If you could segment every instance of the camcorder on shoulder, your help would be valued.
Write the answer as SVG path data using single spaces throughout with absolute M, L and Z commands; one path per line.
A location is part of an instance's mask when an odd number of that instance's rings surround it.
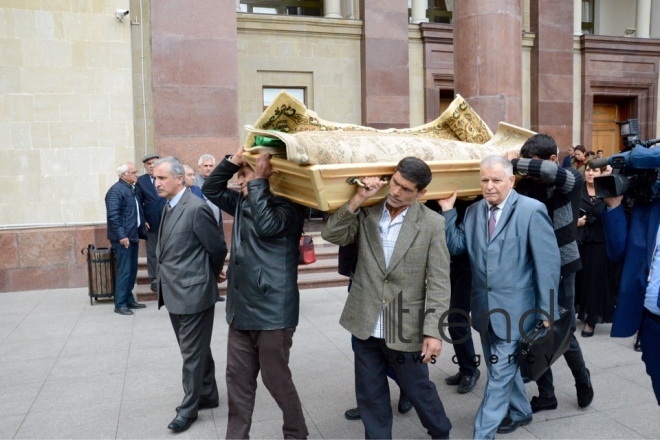
M 595 159 L 588 163 L 591 168 L 599 168 L 609 165 L 613 168 L 613 174 L 594 178 L 595 193 L 597 197 L 602 198 L 624 196 L 623 205 L 631 209 L 637 203 L 649 203 L 660 197 L 660 183 L 658 179 L 660 166 L 660 148 L 654 148 L 655 144 L 660 143 L 660 139 L 640 140 L 639 135 L 639 124 L 638 119 L 630 119 L 624 122 L 617 122 L 620 126 L 620 132 L 623 137 L 624 149 L 621 153 L 602 159 Z

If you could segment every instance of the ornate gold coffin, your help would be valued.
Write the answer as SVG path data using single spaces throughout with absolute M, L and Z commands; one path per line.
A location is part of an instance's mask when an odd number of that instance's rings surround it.
M 355 186 L 346 182 L 350 177 L 377 176 L 392 176 L 397 162 L 408 155 L 424 160 L 430 167 L 434 175 L 425 195 L 426 200 L 448 197 L 457 189 L 461 197 L 473 196 L 481 193 L 479 178 L 479 165 L 482 158 L 494 154 L 504 155 L 510 151 L 518 152 L 523 144 L 534 132 L 501 122 L 495 136 L 459 94 L 449 107 L 434 121 L 414 128 L 379 130 L 369 127 L 325 121 L 283 90 L 254 125 L 245 127 L 249 133 L 244 146 L 246 160 L 254 167 L 259 154 L 266 152 L 272 153 L 271 164 L 276 172 L 269 180 L 273 192 L 305 206 L 325 211 L 335 211 L 355 193 Z M 366 203 L 375 204 L 385 197 L 388 191 L 386 186 Z

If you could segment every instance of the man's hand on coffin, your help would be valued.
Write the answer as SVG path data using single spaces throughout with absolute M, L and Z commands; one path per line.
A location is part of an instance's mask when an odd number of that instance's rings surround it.
M 376 194 L 386 183 L 379 177 L 361 177 L 360 180 L 364 185 L 364 187 L 360 186 L 356 186 L 356 193 L 349 201 L 349 210 L 354 213 L 358 210 L 361 205 L 368 199 Z
M 451 196 L 445 199 L 438 199 L 437 201 L 443 213 L 444 212 L 448 211 L 454 208 L 455 202 L 457 197 L 458 191 L 456 190 Z
M 229 161 L 238 166 L 242 166 L 245 162 L 244 158 L 243 157 L 244 147 L 240 146 L 238 150 L 236 152 L 229 160 Z
M 269 153 L 264 153 L 259 156 L 256 163 L 255 172 L 255 178 L 263 178 L 267 179 L 275 172 L 272 168 L 270 162 L 270 158 L 273 156 Z
M 511 160 L 516 159 L 520 157 L 519 151 L 513 150 L 508 150 L 507 152 L 506 150 L 505 156 L 507 159 L 511 161 Z

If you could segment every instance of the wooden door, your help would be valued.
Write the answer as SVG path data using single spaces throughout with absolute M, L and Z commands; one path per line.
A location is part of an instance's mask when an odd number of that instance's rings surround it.
M 593 111 L 592 151 L 603 150 L 605 157 L 618 153 L 622 146 L 622 142 L 618 126 L 616 122 L 619 116 L 619 110 L 616 104 L 594 104 Z

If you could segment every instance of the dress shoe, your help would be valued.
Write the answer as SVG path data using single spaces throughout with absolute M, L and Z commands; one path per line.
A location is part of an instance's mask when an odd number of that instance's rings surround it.
M 154 281 L 152 282 L 151 282 L 150 286 L 150 290 L 154 292 L 158 291 L 157 290 L 157 283 L 158 282 Z
M 361 414 L 360 416 L 359 408 L 356 407 L 345 411 L 345 418 L 352 421 L 361 419 Z
M 498 427 L 497 432 L 499 434 L 506 434 L 514 432 L 517 428 L 521 426 L 525 426 L 531 423 L 533 418 L 534 417 L 530 416 L 521 420 L 514 421 L 507 415 Z
M 553 410 L 557 408 L 558 404 L 556 397 L 548 397 L 534 396 L 530 402 L 533 414 L 540 411 L 547 410 Z
M 413 407 L 412 403 L 409 400 L 402 392 L 400 396 L 397 409 L 400 414 L 405 414 L 409 412 Z
M 129 309 L 139 309 L 146 308 L 146 306 L 147 305 L 136 302 L 132 302 L 134 303 L 129 303 L 128 306 Z
M 634 351 L 639 352 L 641 352 L 642 351 L 641 346 L 641 341 L 638 335 L 635 338 L 634 347 Z
M 595 327 L 591 327 L 591 331 L 589 331 L 587 330 L 588 324 L 585 324 L 585 326 L 581 333 L 581 336 L 586 338 L 591 337 L 593 336 L 595 331 Z
M 219 402 L 215 402 L 201 401 L 198 406 L 198 410 L 202 410 L 209 409 L 217 408 L 219 406 Z M 175 407 L 177 414 L 180 410 L 180 406 Z
M 225 297 L 223 296 L 219 296 L 217 303 L 218 302 L 222 302 L 226 301 Z
M 175 432 L 181 432 L 185 431 L 197 420 L 197 416 L 189 418 L 183 416 L 177 415 L 168 426 L 168 430 L 169 429 Z
M 480 371 L 477 369 L 475 369 L 473 374 L 463 374 L 459 383 L 457 391 L 460 394 L 464 394 L 468 393 L 474 389 L 476 383 L 480 376 Z
M 115 307 L 114 312 L 119 314 L 122 315 L 132 315 L 134 314 L 132 310 L 131 310 L 127 307 L 119 308 Z
M 445 383 L 448 385 L 459 385 L 461 378 L 462 374 L 459 370 L 459 372 L 452 376 L 445 378 Z
M 592 402 L 594 395 L 594 393 L 590 378 L 590 373 L 588 369 L 586 370 L 587 376 L 587 384 L 582 384 L 576 385 L 577 393 L 578 406 L 581 408 L 585 408 L 589 406 Z

